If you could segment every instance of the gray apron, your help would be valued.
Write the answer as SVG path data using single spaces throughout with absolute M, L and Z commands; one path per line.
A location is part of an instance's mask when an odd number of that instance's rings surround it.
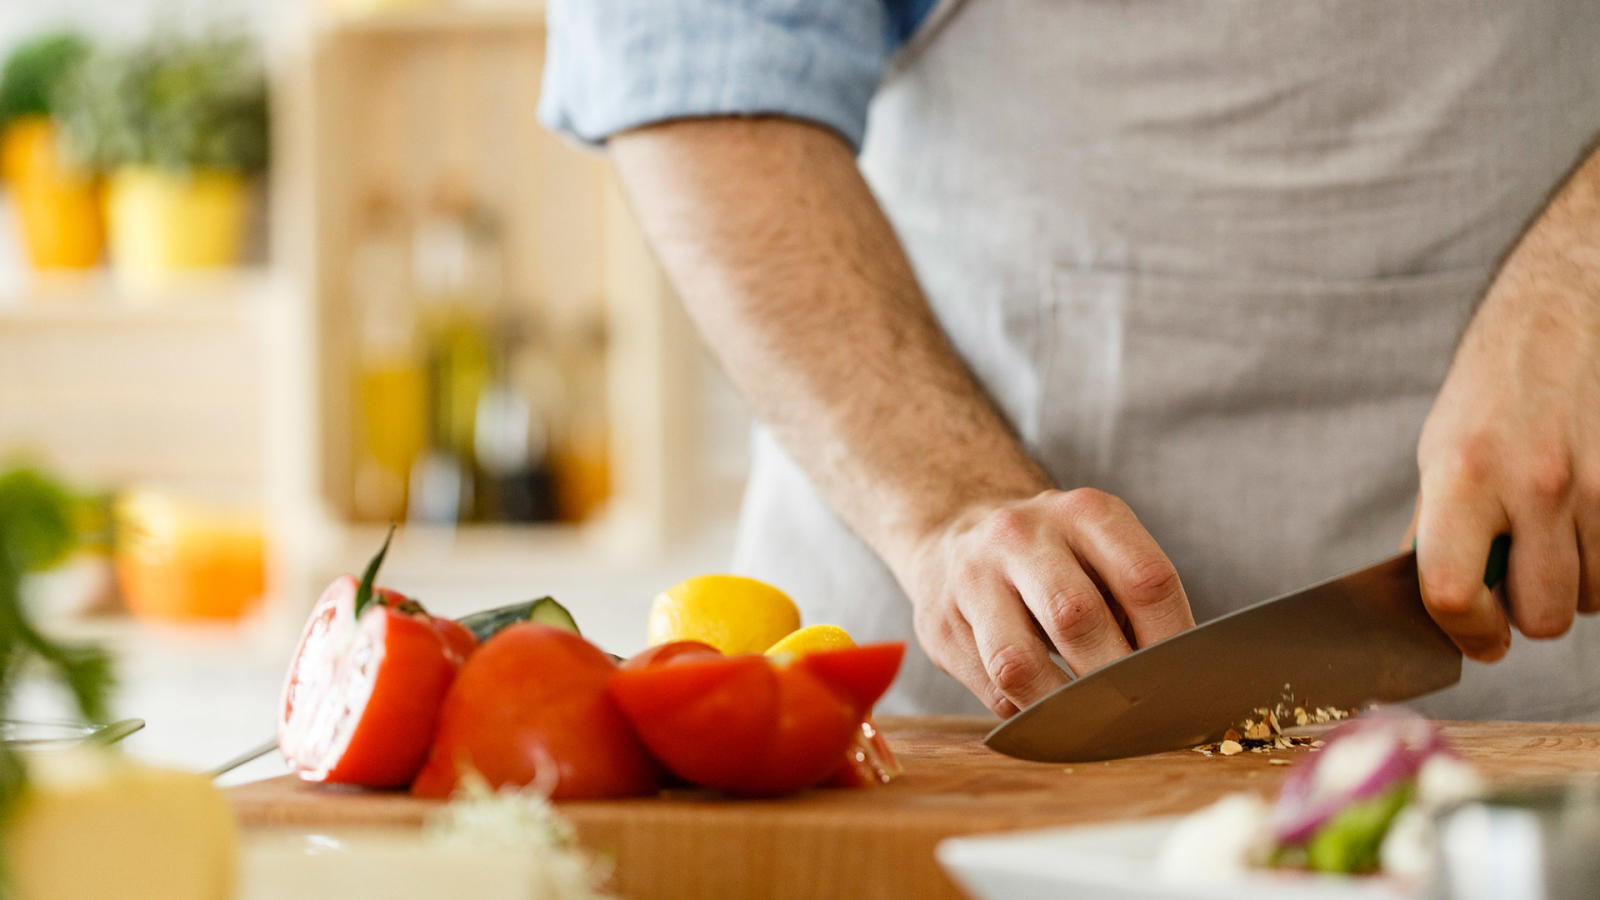
M 1600 128 L 1600 2 L 1590 0 L 972 0 L 944 4 L 898 58 L 872 108 L 862 165 L 906 248 L 943 329 L 1029 449 L 1063 488 L 1091 485 L 1124 497 L 1177 565 L 1200 621 L 1393 553 L 1409 520 L 1417 486 L 1415 442 L 1458 340 L 1500 257 Z M 810 622 L 836 622 L 864 640 L 913 637 L 909 604 L 887 569 L 839 520 L 769 433 L 758 431 L 735 566 L 790 591 Z M 1432 715 L 1463 718 L 1600 717 L 1600 620 L 1582 617 L 1568 637 L 1548 643 L 1517 639 L 1508 658 L 1494 667 L 1470 664 L 1461 685 L 1418 704 Z M 963 688 L 914 650 L 883 712 L 981 711 Z

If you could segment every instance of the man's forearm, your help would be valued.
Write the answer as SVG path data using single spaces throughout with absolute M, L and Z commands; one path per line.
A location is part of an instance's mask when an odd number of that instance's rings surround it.
M 1047 477 L 1029 460 L 953 350 L 928 307 L 901 247 L 843 141 L 823 129 L 783 119 L 711 119 L 654 126 L 613 138 L 613 157 L 648 236 L 698 327 L 740 390 L 849 525 L 892 563 L 924 534 L 971 504 L 1029 495 L 1050 487 Z

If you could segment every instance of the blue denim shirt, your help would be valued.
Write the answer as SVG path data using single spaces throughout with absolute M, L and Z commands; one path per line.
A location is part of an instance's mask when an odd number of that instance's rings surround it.
M 832 128 L 857 148 L 863 139 L 868 106 L 888 62 L 938 0 L 549 0 L 548 11 L 549 38 L 539 116 L 546 125 L 593 144 L 625 129 L 674 118 L 716 115 L 780 114 L 807 120 Z

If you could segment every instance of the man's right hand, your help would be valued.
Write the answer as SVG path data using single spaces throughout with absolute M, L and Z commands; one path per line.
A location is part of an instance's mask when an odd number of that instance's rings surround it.
M 609 144 L 643 225 L 695 322 L 761 421 L 767 423 L 844 521 L 883 557 L 913 599 L 918 638 L 933 660 L 1004 717 L 1066 680 L 1047 655 L 1052 644 L 1081 673 L 1130 651 L 1113 611 L 1125 612 L 1134 643 L 1143 645 L 1190 627 L 1194 621 L 1174 568 L 1124 503 L 1093 490 L 1038 492 L 1050 484 L 969 372 L 934 317 L 897 239 L 856 165 L 853 149 L 827 128 L 783 119 L 740 117 L 674 121 L 616 135 Z
M 972 507 L 919 541 L 901 575 L 913 603 L 916 635 L 931 659 L 1003 718 L 1068 682 L 1068 677 L 1048 656 L 1052 648 L 1080 675 L 1142 647 L 1194 626 L 1194 618 L 1175 568 L 1124 501 L 1098 490 L 1083 488 L 1070 491 L 1048 490 L 1029 498 Z M 1118 618 L 1125 615 L 1126 633 Z

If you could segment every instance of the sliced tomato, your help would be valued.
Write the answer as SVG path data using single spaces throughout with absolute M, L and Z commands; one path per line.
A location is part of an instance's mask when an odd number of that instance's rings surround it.
M 905 646 L 904 642 L 885 642 L 810 653 L 801 657 L 794 663 L 848 696 L 863 715 L 880 699 L 892 683 L 904 656 Z
M 754 775 L 774 731 L 779 687 L 775 667 L 759 655 L 728 656 L 696 654 L 648 668 L 625 669 L 610 681 L 609 690 L 645 745 L 671 773 L 693 784 L 736 793 Z
M 898 661 L 904 645 L 874 646 L 820 652 L 788 664 L 758 654 L 724 657 L 690 653 L 657 665 L 621 671 L 611 678 L 609 690 L 647 747 L 668 770 L 693 784 L 734 794 L 768 796 L 790 793 L 814 786 L 835 773 L 857 733 L 866 710 L 888 686 L 883 674 L 884 660 Z M 805 661 L 843 654 L 843 658 L 815 669 Z
M 824 784 L 829 787 L 858 789 L 886 784 L 905 772 L 882 733 L 869 717 L 860 724 L 859 729 L 846 753 L 846 762 Z
M 289 670 L 282 697 L 278 727 L 279 748 L 292 771 L 305 780 L 387 787 L 406 785 L 420 768 L 432 739 L 440 705 L 457 671 L 457 662 L 429 615 L 402 611 L 385 603 L 370 604 L 357 622 L 353 613 L 354 578 L 344 577 L 332 584 L 314 609 Z
M 680 657 L 701 655 L 722 656 L 721 652 L 709 645 L 699 641 L 689 640 L 678 640 L 651 646 L 622 662 L 622 668 L 630 670 L 664 664 Z
M 443 798 L 454 792 L 464 771 L 477 771 L 492 787 L 536 785 L 555 799 L 626 797 L 651 793 L 658 789 L 660 772 L 606 690 L 607 681 L 618 669 L 609 656 L 575 633 L 550 626 L 526 623 L 509 626 L 485 642 L 469 659 L 444 700 L 436 737 L 427 762 L 411 786 L 414 795 Z

